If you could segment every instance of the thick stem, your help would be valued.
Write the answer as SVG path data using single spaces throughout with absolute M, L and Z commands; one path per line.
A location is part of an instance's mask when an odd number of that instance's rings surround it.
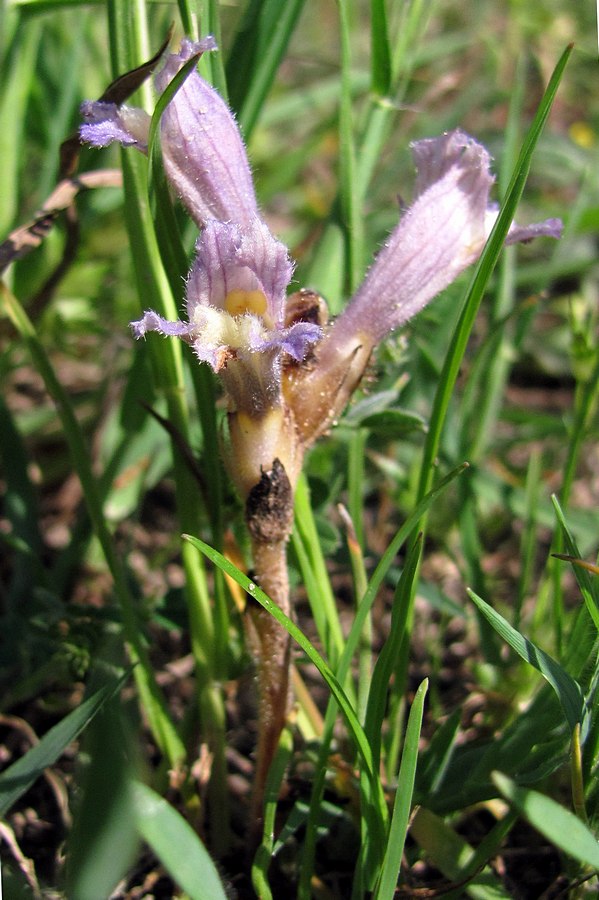
M 248 609 L 251 623 L 252 639 L 258 667 L 259 703 L 258 715 L 259 729 L 251 815 L 251 826 L 256 842 L 261 838 L 265 784 L 292 701 L 289 683 L 290 645 L 289 635 L 267 611 L 256 603 Z M 260 586 L 284 613 L 290 615 L 290 604 L 285 541 L 274 543 L 253 542 L 254 576 Z
M 260 839 L 265 785 L 269 769 L 274 757 L 290 705 L 289 675 L 290 655 L 290 640 L 288 634 L 264 608 L 256 604 L 248 607 L 248 615 L 250 638 L 258 666 L 259 696 L 259 731 L 251 824 L 253 843 Z M 293 522 L 293 489 L 285 469 L 279 458 L 275 458 L 270 468 L 262 468 L 260 479 L 249 492 L 246 502 L 245 516 L 252 543 L 255 579 L 261 588 L 286 615 L 290 615 L 290 604 L 286 549 Z

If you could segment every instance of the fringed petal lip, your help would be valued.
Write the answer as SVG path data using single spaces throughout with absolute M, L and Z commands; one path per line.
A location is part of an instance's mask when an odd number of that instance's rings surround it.
M 151 331 L 156 331 L 166 336 L 177 336 L 191 344 L 199 359 L 210 364 L 215 372 L 220 372 L 232 359 L 249 361 L 249 356 L 262 353 L 267 354 L 271 368 L 278 354 L 285 353 L 297 360 L 303 359 L 310 345 L 317 341 L 322 333 L 320 327 L 311 323 L 299 322 L 284 328 L 286 289 L 294 270 L 285 247 L 273 237 L 264 223 L 257 219 L 245 227 L 231 223 L 209 222 L 197 242 L 195 259 L 187 283 L 186 305 L 188 321 L 170 322 L 153 311 L 146 311 L 143 318 L 131 324 L 136 339 Z M 275 378 L 277 367 L 275 363 L 273 374 Z

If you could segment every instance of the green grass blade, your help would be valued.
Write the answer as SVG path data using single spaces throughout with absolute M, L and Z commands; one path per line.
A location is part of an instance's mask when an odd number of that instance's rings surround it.
M 599 629 L 599 579 L 594 578 L 581 566 L 573 564 L 572 569 L 587 609 L 598 631 Z M 574 538 L 567 524 L 564 514 L 557 497 L 552 496 L 552 500 L 558 522 L 561 528 L 568 555 L 574 559 L 580 559 L 581 555 Z
M 258 897 L 262 900 L 270 900 L 272 896 L 267 875 L 273 853 L 276 812 L 282 784 L 285 773 L 293 752 L 293 738 L 290 728 L 285 728 L 280 737 L 278 749 L 268 774 L 265 792 L 264 821 L 262 841 L 252 864 L 252 883 Z
M 364 241 L 362 207 L 362 196 L 358 190 L 358 181 L 356 175 L 356 152 L 353 107 L 349 5 L 348 0 L 338 0 L 340 22 L 342 67 L 341 78 L 341 95 L 339 117 L 340 158 L 339 163 L 339 200 L 346 241 L 347 285 L 350 294 L 357 288 L 363 274 Z
M 82 432 L 67 394 L 60 383 L 38 338 L 33 325 L 19 302 L 4 285 L 0 282 L 0 296 L 9 317 L 19 332 L 29 351 L 50 395 L 56 403 L 64 434 L 68 444 L 73 464 L 81 483 L 87 508 L 109 569 L 114 581 L 114 589 L 120 604 L 125 635 L 135 667 L 134 676 L 156 740 L 161 750 L 174 765 L 184 757 L 184 747 L 167 712 L 164 699 L 157 685 L 137 617 L 134 604 L 123 567 L 116 553 L 112 538 L 104 516 L 100 491 L 96 475 L 93 470 Z
M 402 643 L 408 639 L 406 631 L 414 588 L 414 579 L 417 574 L 423 542 L 419 538 L 409 553 L 394 595 L 391 618 L 391 629 L 376 663 L 371 682 L 365 722 L 365 730 L 372 748 L 375 761 L 379 762 L 383 723 L 387 706 L 389 684 L 399 658 Z
M 46 768 L 54 764 L 71 742 L 75 740 L 104 705 L 124 684 L 131 672 L 127 672 L 111 683 L 104 686 L 75 709 L 46 733 L 39 743 L 0 775 L 0 816 L 4 816 L 15 802 L 30 788 Z
M 336 665 L 345 644 L 337 611 L 335 599 L 331 587 L 324 557 L 321 548 L 313 512 L 311 506 L 308 486 L 306 478 L 302 473 L 298 481 L 295 497 L 295 526 L 292 538 L 293 547 L 299 562 L 311 609 L 320 639 L 331 664 Z
M 512 648 L 522 659 L 534 667 L 548 682 L 553 688 L 559 699 L 566 717 L 571 729 L 577 724 L 582 722 L 584 714 L 584 697 L 580 685 L 552 658 L 510 625 L 500 614 L 469 589 L 468 594 L 479 610 L 496 631 Z
M 371 0 L 371 85 L 374 92 L 384 97 L 390 92 L 392 75 L 391 66 L 391 57 L 386 7 L 385 0 Z
M 305 0 L 251 0 L 247 6 L 246 11 L 226 64 L 226 72 L 230 104 L 236 112 L 244 137 L 248 140 L 259 116 L 279 65 L 294 31 Z
M 185 540 L 207 557 L 220 569 L 235 581 L 270 613 L 297 643 L 313 663 L 323 677 L 346 719 L 348 727 L 375 791 L 382 801 L 382 809 L 385 806 L 379 779 L 374 769 L 370 747 L 354 710 L 338 680 L 330 668 L 311 643 L 300 630 L 273 602 L 260 588 L 221 554 L 197 538 L 190 535 L 184 535 Z
M 341 683 L 345 683 L 362 632 L 364 621 L 370 610 L 380 587 L 400 548 L 410 535 L 422 515 L 451 482 L 467 468 L 467 463 L 455 469 L 438 484 L 416 507 L 392 540 L 376 568 L 370 580 L 368 589 L 358 608 L 342 655 L 337 666 L 336 673 Z M 332 697 L 328 703 L 325 719 L 325 723 L 312 792 L 304 846 L 303 861 L 298 890 L 298 896 L 303 900 L 310 897 L 310 877 L 313 870 L 320 808 L 324 789 L 330 744 L 332 739 L 337 707 Z
M 499 772 L 494 772 L 492 776 L 493 781 L 503 796 L 520 811 L 535 828 L 564 853 L 584 864 L 599 869 L 599 845 L 597 838 L 581 820 L 568 810 L 550 798 L 534 790 L 518 786 L 515 782 Z
M 409 715 L 396 792 L 388 839 L 379 883 L 375 895 L 375 900 L 392 900 L 395 894 L 409 822 L 418 756 L 418 747 L 422 725 L 424 701 L 428 687 L 428 679 L 425 679 L 418 687 Z
M 227 841 L 228 821 L 224 748 L 224 715 L 222 699 L 214 682 L 216 648 L 223 645 L 222 635 L 215 641 L 215 622 L 202 558 L 187 544 L 182 550 L 186 581 L 186 598 L 190 627 L 192 651 L 197 671 L 198 699 L 204 732 L 213 754 L 212 776 L 209 787 L 214 840 L 223 850 Z M 123 149 L 121 155 L 125 196 L 125 214 L 138 292 L 144 308 L 152 308 L 170 320 L 178 318 L 177 303 L 162 263 L 153 218 L 147 202 L 147 162 L 142 156 Z M 187 406 L 180 341 L 149 338 L 148 343 L 153 374 L 158 391 L 166 400 L 170 424 L 189 446 L 189 411 Z M 132 69 L 147 57 L 141 36 L 146 13 L 142 3 L 135 3 L 131 0 L 108 0 L 109 22 L 114 74 Z M 199 531 L 201 519 L 197 483 L 175 441 L 173 440 L 173 469 L 180 530 L 193 533 Z M 223 626 L 223 615 L 218 615 L 217 624 Z M 185 265 L 178 278 L 186 274 Z M 180 256 L 176 249 L 172 256 Z
M 491 234 L 474 272 L 460 317 L 452 338 L 445 360 L 433 406 L 422 460 L 418 496 L 423 496 L 430 487 L 449 404 L 472 329 L 487 284 L 496 264 L 525 186 L 534 150 L 545 124 L 571 52 L 571 45 L 564 52 L 554 71 L 524 142 L 503 203 Z
M 150 788 L 138 782 L 133 784 L 134 810 L 139 834 L 150 847 L 178 885 L 189 896 L 190 900 L 226 900 L 227 895 L 214 864 L 203 844 L 186 820 L 165 800 Z
M 479 847 L 475 850 L 448 824 L 440 817 L 425 807 L 421 807 L 414 816 L 410 829 L 410 834 L 444 876 L 451 881 L 459 883 L 459 888 L 446 894 L 454 900 L 463 900 L 465 895 L 476 900 L 510 900 L 499 879 L 486 863 L 492 854 L 494 847 L 500 842 L 503 830 L 509 830 L 514 821 L 514 816 L 505 816 L 504 820 L 498 823 L 495 839 L 492 843 L 489 854 L 480 858 L 478 854 Z M 461 884 L 466 879 L 468 884 Z

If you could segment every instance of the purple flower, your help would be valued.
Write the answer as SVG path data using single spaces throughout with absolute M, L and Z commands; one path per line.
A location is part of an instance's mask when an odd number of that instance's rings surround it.
M 489 203 L 489 193 L 494 180 L 489 170 L 490 158 L 485 148 L 459 129 L 437 138 L 422 140 L 412 145 L 417 174 L 414 201 L 384 245 L 359 288 L 335 326 L 336 334 L 356 335 L 362 332 L 375 344 L 413 316 L 478 258 L 497 218 L 498 207 Z M 542 223 L 525 227 L 512 225 L 506 243 L 529 240 L 542 235 L 559 238 L 562 228 L 560 220 L 550 219 Z
M 202 229 L 187 284 L 186 321 L 169 322 L 152 310 L 131 325 L 137 339 L 152 330 L 190 343 L 200 361 L 208 363 L 222 379 L 229 402 L 231 438 L 237 458 L 252 454 L 251 445 L 258 446 L 248 475 L 238 479 L 245 490 L 260 477 L 260 465 L 270 466 L 276 455 L 289 471 L 297 473 L 298 457 L 342 411 L 360 381 L 373 348 L 394 329 L 404 324 L 478 258 L 498 214 L 488 197 L 493 183 L 489 155 L 483 146 L 459 130 L 412 145 L 417 172 L 414 201 L 386 242 L 348 306 L 334 322 L 321 329 L 324 319 L 313 318 L 314 302 L 302 294 L 286 308 L 286 292 L 293 270 L 287 251 L 261 222 L 245 148 L 233 116 L 223 100 L 194 70 L 189 74 L 163 112 L 160 125 L 163 156 L 168 179 Z M 146 151 L 150 118 L 141 110 L 96 101 L 82 106 L 86 122 L 81 129 L 81 138 L 97 147 L 116 141 Z M 162 93 L 192 56 L 216 48 L 211 37 L 195 44 L 185 39 L 178 54 L 169 55 L 155 82 Z M 527 227 L 511 226 L 507 244 L 543 235 L 560 237 L 562 223 L 554 219 Z
M 286 400 L 294 410 L 297 426 L 305 445 L 312 443 L 342 411 L 361 379 L 373 348 L 393 330 L 408 321 L 480 256 L 498 214 L 498 207 L 489 203 L 489 193 L 494 180 L 489 170 L 490 158 L 485 148 L 459 129 L 439 137 L 416 142 L 412 148 L 417 170 L 414 201 L 390 236 L 346 308 L 327 330 L 315 350 L 315 360 L 302 379 L 295 376 L 285 384 Z M 556 218 L 526 227 L 512 225 L 506 243 L 529 240 L 542 235 L 559 238 L 563 225 Z
M 301 321 L 288 327 L 284 326 L 286 290 L 292 275 L 293 267 L 286 248 L 274 238 L 265 224 L 257 218 L 246 225 L 209 221 L 198 239 L 195 260 L 187 281 L 186 306 L 188 322 L 169 322 L 153 311 L 147 311 L 141 320 L 131 324 L 136 339 L 151 331 L 182 338 L 191 345 L 201 361 L 209 363 L 215 372 L 219 373 L 236 408 L 258 417 L 265 409 L 280 402 L 281 378 L 281 355 L 285 354 L 298 361 L 303 359 L 309 346 L 319 339 L 322 330 L 316 325 Z
M 258 208 L 250 169 L 244 145 L 233 115 L 221 97 L 194 69 L 187 77 L 162 115 L 160 126 L 162 151 L 167 178 L 199 227 L 212 219 L 247 225 L 258 216 Z M 112 103 L 85 101 L 81 108 L 85 122 L 80 129 L 81 140 L 96 147 L 102 147 L 116 141 L 125 146 L 134 146 L 147 153 L 150 118 L 143 110 Z M 197 43 L 184 39 L 179 53 L 168 55 L 164 66 L 155 79 L 156 88 L 161 94 L 187 61 L 196 54 L 217 49 L 214 38 L 208 37 Z

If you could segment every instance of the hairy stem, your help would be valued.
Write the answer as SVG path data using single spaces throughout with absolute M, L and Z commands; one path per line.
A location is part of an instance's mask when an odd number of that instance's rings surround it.
M 290 640 L 287 633 L 266 610 L 250 601 L 248 608 L 248 630 L 258 669 L 259 695 L 259 729 L 251 824 L 252 837 L 259 840 L 261 835 L 262 813 L 266 780 L 290 706 L 289 670 L 290 660 Z M 286 549 L 293 522 L 293 489 L 285 469 L 279 458 L 275 458 L 269 468 L 262 467 L 260 479 L 249 492 L 246 501 L 245 517 L 252 543 L 255 579 L 263 590 L 286 615 L 290 615 L 290 604 Z
M 290 639 L 288 634 L 268 612 L 256 603 L 249 607 L 253 644 L 258 666 L 259 702 L 259 730 L 252 805 L 252 828 L 259 839 L 262 824 L 265 784 L 291 704 L 291 694 L 289 680 L 290 652 Z M 260 586 L 268 595 L 286 614 L 290 614 L 289 586 L 287 573 L 286 540 L 273 543 L 253 542 L 255 577 Z

